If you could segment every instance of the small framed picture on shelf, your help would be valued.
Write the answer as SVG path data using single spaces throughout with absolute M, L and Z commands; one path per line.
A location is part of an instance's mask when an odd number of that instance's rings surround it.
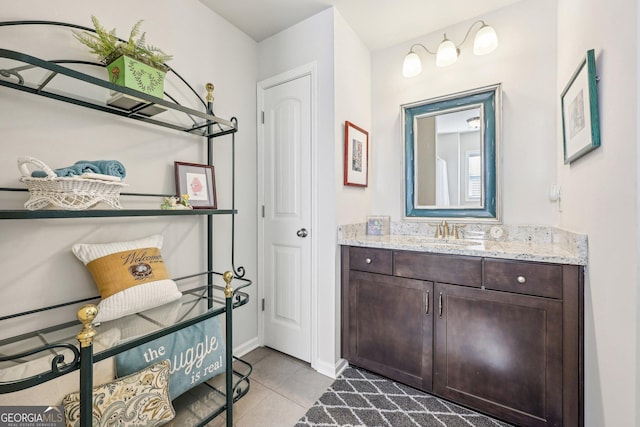
M 596 68 L 594 50 L 588 50 L 585 57 L 578 66 L 561 95 L 564 156 L 564 163 L 568 164 L 600 146 L 599 116 L 598 105 Z
M 175 162 L 175 178 L 176 192 L 179 197 L 183 195 L 188 195 L 188 203 L 195 209 L 217 209 L 214 166 L 181 162 Z
M 344 155 L 344 185 L 367 187 L 368 183 L 368 155 L 369 151 L 368 136 L 368 132 L 348 121 L 346 121 L 344 126 L 345 130 Z

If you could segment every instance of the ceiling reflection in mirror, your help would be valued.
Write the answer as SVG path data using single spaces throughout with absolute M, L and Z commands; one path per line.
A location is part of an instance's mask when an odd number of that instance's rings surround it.
M 499 85 L 488 87 L 415 103 L 403 105 L 405 149 L 405 217 L 480 218 L 499 221 L 499 203 L 496 167 L 497 123 L 499 108 Z

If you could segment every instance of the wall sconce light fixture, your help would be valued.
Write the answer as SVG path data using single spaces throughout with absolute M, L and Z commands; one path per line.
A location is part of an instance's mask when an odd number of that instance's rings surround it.
M 475 25 L 479 23 L 481 26 L 475 35 L 473 51 L 475 55 L 484 55 L 489 53 L 496 49 L 498 45 L 497 35 L 494 29 L 481 20 L 478 20 L 471 25 L 466 34 L 463 40 L 459 45 L 455 45 L 445 34 L 443 40 L 438 47 L 436 52 L 431 51 L 423 45 L 418 43 L 412 45 L 409 52 L 406 56 L 403 63 L 403 77 L 413 77 L 421 73 L 422 69 L 421 61 L 414 48 L 421 47 L 428 53 L 436 56 L 436 65 L 439 67 L 444 67 L 455 63 L 460 53 L 460 48 L 466 41 Z

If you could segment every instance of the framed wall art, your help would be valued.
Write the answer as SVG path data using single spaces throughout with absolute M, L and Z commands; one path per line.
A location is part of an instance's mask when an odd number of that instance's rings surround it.
M 561 95 L 564 157 L 564 163 L 568 164 L 600 146 L 600 137 L 596 71 L 594 49 L 588 51 L 569 81 Z
M 185 194 L 189 196 L 189 204 L 195 209 L 217 209 L 214 166 L 180 162 L 175 162 L 175 178 L 176 192 L 179 197 Z
M 344 155 L 344 185 L 367 187 L 368 183 L 368 165 L 369 149 L 368 132 L 348 121 L 346 121 L 344 126 L 345 130 Z

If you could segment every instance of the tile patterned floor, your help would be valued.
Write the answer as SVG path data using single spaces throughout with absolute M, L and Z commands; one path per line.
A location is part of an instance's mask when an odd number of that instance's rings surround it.
M 283 427 L 294 426 L 297 422 L 335 380 L 320 374 L 311 368 L 309 364 L 266 347 L 259 347 L 241 358 L 253 365 L 253 372 L 250 378 L 251 384 L 248 394 L 234 405 L 234 427 Z M 210 422 L 207 427 L 223 427 L 227 424 L 223 415 Z
M 290 427 L 295 425 L 334 382 L 334 380 L 318 373 L 311 368 L 309 364 L 266 347 L 260 347 L 241 357 L 253 366 L 253 372 L 250 378 L 251 383 L 249 393 L 234 405 L 234 427 Z M 223 414 L 209 423 L 206 427 L 226 427 L 226 420 Z M 483 424 L 479 419 L 479 424 L 466 421 L 461 424 L 468 425 L 474 425 L 507 426 L 508 424 L 495 421 Z M 446 425 L 456 426 L 461 425 L 454 419 Z M 439 422 L 433 425 L 443 424 Z M 478 418 L 487 419 L 483 416 Z

